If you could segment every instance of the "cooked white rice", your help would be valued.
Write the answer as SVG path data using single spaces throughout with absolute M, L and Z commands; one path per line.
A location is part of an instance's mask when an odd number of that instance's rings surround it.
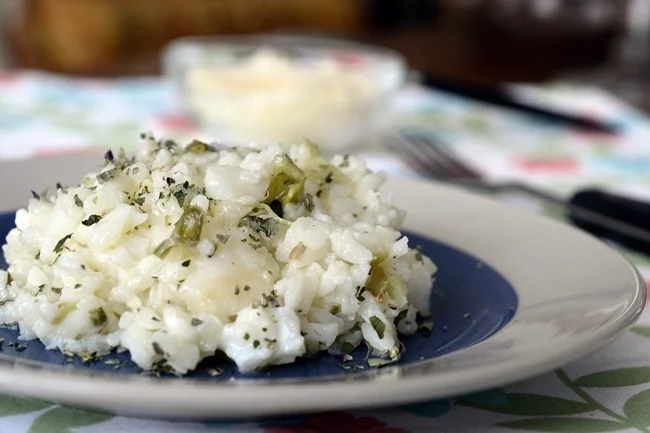
M 408 240 L 398 232 L 405 215 L 377 192 L 386 176 L 368 171 L 363 161 L 351 156 L 335 156 L 330 162 L 320 157 L 314 145 L 227 148 L 195 142 L 184 148 L 169 141 L 161 142 L 147 134 L 135 160 L 108 154 L 102 172 L 87 175 L 78 187 L 59 188 L 53 197 L 35 197 L 16 214 L 16 228 L 10 232 L 3 250 L 10 269 L 0 272 L 0 323 L 19 325 L 22 339 L 40 339 L 49 349 L 104 354 L 114 349 L 129 351 L 133 361 L 145 370 L 166 364 L 181 375 L 194 369 L 201 360 L 221 349 L 245 373 L 269 365 L 293 362 L 299 356 L 324 350 L 335 354 L 348 351 L 365 341 L 376 355 L 397 359 L 400 351 L 397 330 L 407 335 L 416 331 L 415 314 L 429 315 L 429 299 L 436 267 L 429 258 L 408 247 Z

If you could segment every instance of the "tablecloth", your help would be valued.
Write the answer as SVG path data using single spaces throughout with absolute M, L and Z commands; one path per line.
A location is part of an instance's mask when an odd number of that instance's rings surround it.
M 280 419 L 183 423 L 129 418 L 79 410 L 44 402 L 0 395 L 0 431 L 40 433 L 75 432 L 221 432 L 314 433 L 326 432 L 361 433 L 475 432 L 500 433 L 534 431 L 557 432 L 650 432 L 650 311 L 642 316 L 638 324 L 613 344 L 584 359 L 556 371 L 528 381 L 472 395 L 387 409 L 307 415 Z M 617 124 L 625 133 L 616 138 L 563 128 L 515 113 L 499 110 L 446 94 L 411 86 L 400 93 L 389 110 L 396 125 L 420 128 L 434 135 L 492 180 L 524 180 L 564 195 L 587 184 L 595 184 L 636 195 L 650 197 L 650 120 L 603 90 L 562 83 L 554 83 L 540 87 L 513 85 L 510 90 L 523 98 L 589 115 Z M 90 146 L 134 146 L 139 132 L 147 130 L 176 139 L 203 138 L 188 119 L 178 112 L 170 87 L 160 78 L 107 80 L 73 79 L 30 71 L 0 73 L 0 159 L 18 159 L 63 152 L 75 152 Z M 415 176 L 406 164 L 383 149 L 370 147 L 358 150 L 374 169 L 382 169 L 395 176 Z M 626 252 L 650 281 L 650 258 Z M 526 201 L 525 205 L 546 211 L 542 206 Z

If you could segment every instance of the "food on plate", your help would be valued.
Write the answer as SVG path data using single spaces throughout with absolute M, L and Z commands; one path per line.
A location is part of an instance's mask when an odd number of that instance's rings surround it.
M 314 144 L 230 147 L 194 141 L 184 146 L 143 133 L 143 144 L 135 157 L 107 152 L 102 170 L 86 175 L 78 186 L 58 186 L 54 195 L 34 193 L 26 208 L 16 211 L 16 226 L 8 235 L 3 250 L 9 269 L 0 273 L 0 323 L 18 325 L 22 339 L 39 339 L 49 348 L 67 352 L 105 354 L 113 350 L 128 350 L 133 361 L 145 371 L 162 367 L 181 375 L 193 370 L 201 360 L 222 350 L 245 373 L 271 365 L 293 362 L 298 357 L 326 350 L 332 354 L 345 354 L 364 342 L 375 357 L 390 362 L 399 359 L 401 348 L 397 333 L 410 334 L 417 329 L 416 314 L 428 315 L 435 264 L 418 250 L 409 248 L 408 239 L 398 232 L 405 215 L 378 192 L 385 174 L 369 172 L 362 160 L 349 155 L 323 159 Z

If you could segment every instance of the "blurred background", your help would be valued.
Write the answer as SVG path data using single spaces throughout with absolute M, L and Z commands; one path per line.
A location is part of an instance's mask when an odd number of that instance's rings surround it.
M 605 65 L 616 67 L 644 64 L 648 53 L 648 2 L 643 0 L 276 0 L 31 0 L 3 0 L 0 5 L 3 57 L 5 67 L 34 68 L 72 74 L 111 76 L 160 73 L 160 52 L 168 41 L 181 36 L 239 34 L 282 31 L 319 33 L 340 36 L 392 48 L 403 54 L 413 68 L 450 77 L 481 83 L 546 80 L 569 72 L 599 68 Z M 611 69 L 612 74 L 622 73 Z
M 650 107 L 650 0 L 44 0 L 0 0 L 0 158 L 19 158 L 104 145 L 131 146 L 138 132 L 146 129 L 184 139 L 194 136 L 215 137 L 215 130 L 204 128 L 199 116 L 187 110 L 187 88 L 169 73 L 182 56 L 169 59 L 170 44 L 182 37 L 217 37 L 274 34 L 308 35 L 356 42 L 392 50 L 402 60 L 405 77 L 392 77 L 399 88 L 386 99 L 374 99 L 375 111 L 382 111 L 384 126 L 422 129 L 488 178 L 526 180 L 564 193 L 591 183 L 647 192 L 650 184 L 650 123 L 646 117 Z M 617 134 L 604 134 L 511 109 L 475 97 L 483 89 L 502 97 L 617 127 Z M 373 143 L 365 149 L 367 160 L 392 174 L 410 174 L 412 166 L 400 158 L 387 159 Z M 340 95 L 315 91 L 313 101 L 338 98 L 334 106 L 352 110 L 357 93 L 339 89 Z M 376 143 L 371 124 L 360 121 L 356 131 L 367 135 L 354 140 Z M 470 91 L 470 97 L 444 88 L 440 82 Z M 368 83 L 381 81 L 374 71 L 365 71 Z M 233 100 L 213 99 L 229 111 Z M 325 121 L 314 114 L 312 123 Z M 211 105 L 209 97 L 201 103 Z

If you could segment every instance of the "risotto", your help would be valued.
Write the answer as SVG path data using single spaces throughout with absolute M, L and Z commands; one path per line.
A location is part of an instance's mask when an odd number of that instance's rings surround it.
M 162 365 L 181 375 L 193 370 L 201 360 L 222 350 L 244 372 L 293 361 L 298 357 L 323 351 L 343 355 L 365 342 L 374 356 L 389 362 L 399 359 L 401 348 L 397 333 L 409 334 L 417 330 L 416 315 L 428 316 L 435 264 L 416 249 L 409 249 L 408 239 L 399 232 L 405 214 L 377 192 L 386 176 L 369 171 L 362 160 L 347 155 L 324 159 L 314 144 L 228 147 L 196 141 L 184 146 L 146 134 L 136 157 L 107 152 L 102 170 L 86 175 L 78 187 L 57 186 L 56 194 L 34 194 L 26 209 L 17 210 L 14 229 L 8 234 L 3 250 L 9 269 L 0 273 L 0 323 L 18 325 L 22 339 L 39 339 L 49 348 L 68 352 L 105 354 L 113 350 L 128 350 L 133 361 L 145 371 Z

